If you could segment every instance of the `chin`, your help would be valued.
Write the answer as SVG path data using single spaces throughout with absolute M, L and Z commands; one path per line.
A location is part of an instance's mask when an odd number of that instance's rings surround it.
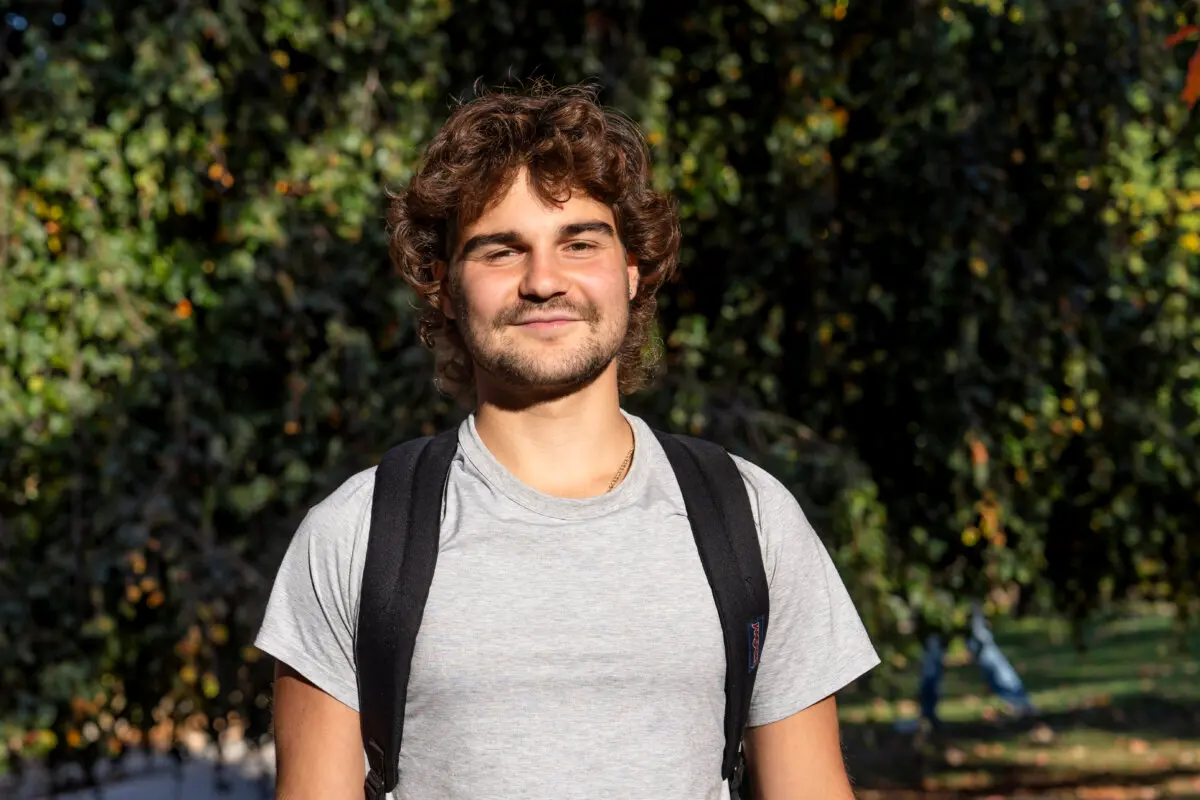
M 590 384 L 605 372 L 603 367 L 598 369 L 580 369 L 546 370 L 542 372 L 532 373 L 510 374 L 507 382 L 515 388 L 552 391 L 561 390 L 572 390 Z
M 594 357 L 589 359 L 584 353 L 573 358 L 563 357 L 548 365 L 545 358 L 527 358 L 516 361 L 498 360 L 487 370 L 496 382 L 514 391 L 539 395 L 559 395 L 568 394 L 593 383 L 609 369 L 612 359 L 604 360 Z M 531 368 L 536 363 L 538 368 Z

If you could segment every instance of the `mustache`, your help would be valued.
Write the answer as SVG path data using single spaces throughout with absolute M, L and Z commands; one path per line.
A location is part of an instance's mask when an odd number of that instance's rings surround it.
M 521 301 L 498 314 L 494 321 L 494 327 L 499 328 L 520 324 L 530 318 L 547 316 L 547 314 L 560 313 L 590 323 L 598 322 L 600 315 L 598 310 L 594 305 L 578 306 L 562 298 L 541 302 Z

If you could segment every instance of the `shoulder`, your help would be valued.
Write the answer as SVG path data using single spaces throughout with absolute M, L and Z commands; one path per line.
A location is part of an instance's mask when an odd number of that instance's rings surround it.
M 786 535 L 815 540 L 816 536 L 792 491 L 781 481 L 765 469 L 743 457 L 730 453 L 730 457 L 739 471 L 744 484 L 764 555 L 769 561 L 780 537 Z M 656 453 L 655 474 L 670 475 L 672 470 L 668 459 L 659 442 L 654 442 L 652 448 Z M 676 479 L 670 481 L 668 490 L 681 512 L 685 514 L 681 490 Z M 653 430 L 643 421 L 634 418 L 648 432 Z M 649 436 L 652 441 L 657 436 Z M 665 482 L 659 485 L 667 487 Z
M 767 576 L 773 590 L 782 588 L 777 579 L 781 566 L 786 565 L 787 569 L 814 579 L 821 575 L 828 560 L 827 550 L 792 491 L 780 480 L 763 468 L 735 454 L 734 459 L 745 483 L 755 521 Z
M 807 527 L 807 522 L 793 493 L 778 479 L 766 470 L 743 457 L 730 453 L 730 457 L 740 473 L 748 496 L 753 516 L 765 549 L 773 531 L 783 524 L 794 523 Z M 654 440 L 659 435 L 656 431 L 654 436 L 648 437 L 656 454 L 655 475 L 673 475 L 670 462 L 660 443 Z M 670 491 L 682 511 L 683 500 L 680 487 L 676 489 L 678 479 L 670 480 Z M 643 421 L 635 417 L 636 422 L 648 432 L 653 430 Z M 714 442 L 708 444 L 716 446 Z
M 743 457 L 731 454 L 733 460 L 742 476 L 753 505 L 767 506 L 772 508 L 782 505 L 794 505 L 799 507 L 792 492 L 777 478 L 766 470 Z
M 372 466 L 353 475 L 344 481 L 339 486 L 309 509 L 301 526 L 322 537 L 345 538 L 353 525 L 370 514 L 374 487 L 376 467 Z
M 364 504 L 369 507 L 374 486 L 374 480 L 377 467 L 371 466 L 352 475 L 310 509 L 310 514 L 335 514 L 349 510 L 360 510 Z
M 292 547 L 307 553 L 307 561 L 323 570 L 333 569 L 340 583 L 353 580 L 353 576 L 364 554 L 369 528 L 376 467 L 370 467 L 351 476 L 318 502 L 309 508 L 294 537 Z
M 760 534 L 768 535 L 780 525 L 812 530 L 793 492 L 781 481 L 765 469 L 742 457 L 730 454 L 737 467 L 745 485 L 756 522 L 760 529 Z
M 309 509 L 296 532 L 290 548 L 295 554 L 286 560 L 283 569 L 301 569 L 314 585 L 318 596 L 334 598 L 348 620 L 357 619 L 358 598 L 369 536 L 375 467 L 371 467 L 353 475 Z
M 294 534 L 278 570 L 260 629 L 255 641 L 257 647 L 292 667 L 327 693 L 354 709 L 359 708 L 355 679 L 354 652 L 363 561 L 368 537 L 374 467 L 352 475 L 310 508 Z

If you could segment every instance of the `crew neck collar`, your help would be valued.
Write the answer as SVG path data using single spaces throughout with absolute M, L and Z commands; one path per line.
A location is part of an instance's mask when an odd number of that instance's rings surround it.
M 575 520 L 596 518 L 632 504 L 639 496 L 646 482 L 649 459 L 648 447 L 653 434 L 641 419 L 621 410 L 634 435 L 634 454 L 625 478 L 610 492 L 590 498 L 561 498 L 538 491 L 519 480 L 493 456 L 481 439 L 476 428 L 475 414 L 471 413 L 461 424 L 459 430 L 459 445 L 465 457 L 487 482 L 514 502 L 534 513 L 556 519 Z

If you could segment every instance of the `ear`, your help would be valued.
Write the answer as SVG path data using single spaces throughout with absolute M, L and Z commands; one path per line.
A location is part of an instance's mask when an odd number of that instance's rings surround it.
M 439 260 L 433 263 L 432 271 L 434 279 L 438 282 L 438 300 L 440 309 L 445 316 L 450 319 L 455 319 L 454 303 L 451 294 L 451 283 L 448 279 L 448 267 L 444 261 Z
M 637 258 L 626 251 L 627 273 L 627 281 L 629 285 L 629 298 L 631 302 L 637 295 L 640 289 L 639 281 L 640 277 L 639 267 Z

